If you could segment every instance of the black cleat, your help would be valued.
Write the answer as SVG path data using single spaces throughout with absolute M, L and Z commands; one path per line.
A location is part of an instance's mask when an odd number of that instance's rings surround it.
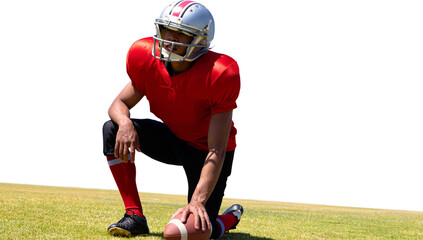
M 232 214 L 237 218 L 238 222 L 228 230 L 237 228 L 236 227 L 238 224 L 240 220 L 244 210 L 243 211 L 243 207 L 239 204 L 234 204 L 226 210 L 222 215 L 231 214 Z
M 131 215 L 127 213 L 125 213 L 124 217 L 116 223 L 112 224 L 108 227 L 108 233 L 113 236 L 118 236 L 131 237 L 139 235 L 148 235 L 149 233 L 149 229 L 148 227 L 146 218 L 138 215 Z

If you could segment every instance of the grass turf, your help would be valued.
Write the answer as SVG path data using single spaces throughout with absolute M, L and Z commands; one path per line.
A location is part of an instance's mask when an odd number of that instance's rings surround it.
M 399 211 L 340 207 L 245 200 L 225 199 L 222 205 L 222 212 L 233 203 L 239 203 L 243 205 L 245 210 L 242 220 L 236 229 L 225 235 L 224 239 L 245 240 L 296 239 L 423 239 L 423 212 Z M 118 191 L 25 185 L 0 183 L 0 239 L 120 239 L 108 235 L 106 230 L 109 225 L 119 220 L 123 215 L 123 206 Z M 137 237 L 134 239 L 162 239 L 163 230 L 175 210 L 185 204 L 186 198 L 182 196 L 140 193 L 145 214 L 152 234 L 146 237 Z

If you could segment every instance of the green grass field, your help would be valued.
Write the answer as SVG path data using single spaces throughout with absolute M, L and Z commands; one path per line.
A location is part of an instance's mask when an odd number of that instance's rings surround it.
M 339 207 L 273 202 L 225 199 L 222 206 L 222 211 L 235 202 L 244 205 L 245 212 L 237 230 L 233 230 L 223 239 L 248 240 L 293 239 L 418 239 L 423 239 L 423 212 L 397 211 Z M 107 235 L 106 229 L 109 225 L 123 217 L 123 206 L 118 191 L 38 186 L 0 183 L 0 239 L 120 239 Z M 138 237 L 133 239 L 162 239 L 163 230 L 174 211 L 185 204 L 185 196 L 180 196 L 140 193 L 144 209 L 152 235 L 145 237 Z

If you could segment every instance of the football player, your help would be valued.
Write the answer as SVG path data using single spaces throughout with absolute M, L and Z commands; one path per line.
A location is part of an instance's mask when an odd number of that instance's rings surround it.
M 188 204 L 175 213 L 183 213 L 182 222 L 191 214 L 195 215 L 195 229 L 204 231 L 208 228 L 212 228 L 212 238 L 219 238 L 230 229 L 234 229 L 240 220 L 243 210 L 242 205 L 234 204 L 222 214 L 218 215 L 228 178 L 230 174 L 236 146 L 236 129 L 232 120 L 232 111 L 237 107 L 236 102 L 240 89 L 240 78 L 237 62 L 229 56 L 217 53 L 209 50 L 215 31 L 215 23 L 212 15 L 205 6 L 194 1 L 177 1 L 167 6 L 155 21 L 156 35 L 138 40 L 131 46 L 127 55 L 127 71 L 130 81 L 113 101 L 108 112 L 111 119 L 103 125 L 104 151 L 109 166 L 123 200 L 126 212 L 121 220 L 109 226 L 108 231 L 111 235 L 131 236 L 148 234 L 149 230 L 138 193 L 136 181 L 135 150 L 140 151 L 153 159 L 168 164 L 178 165 L 184 168 L 188 183 Z M 148 119 L 130 119 L 130 109 L 144 98 L 148 100 L 151 112 L 162 121 Z

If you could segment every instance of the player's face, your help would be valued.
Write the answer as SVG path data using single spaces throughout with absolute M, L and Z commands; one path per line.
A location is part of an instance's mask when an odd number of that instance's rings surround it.
M 166 29 L 164 35 L 164 39 L 170 41 L 187 44 L 189 44 L 193 41 L 193 37 L 187 35 L 179 31 L 175 31 L 168 29 Z M 185 55 L 187 48 L 188 47 L 178 45 L 174 45 L 172 52 L 179 55 Z M 170 51 L 172 47 L 172 44 L 168 43 L 164 43 L 163 47 Z

